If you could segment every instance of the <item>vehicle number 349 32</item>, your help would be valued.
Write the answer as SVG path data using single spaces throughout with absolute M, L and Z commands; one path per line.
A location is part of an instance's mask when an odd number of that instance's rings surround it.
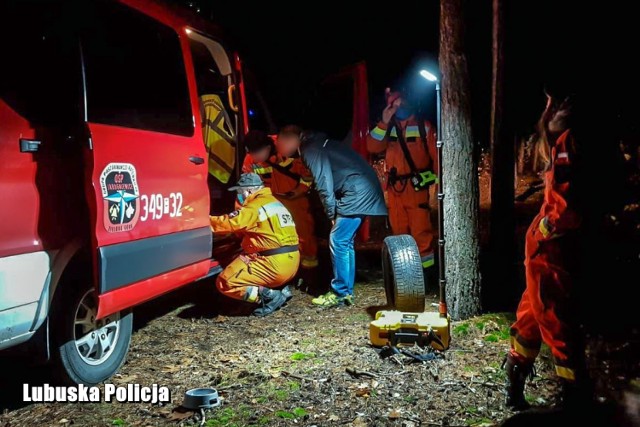
M 183 216 L 181 210 L 182 210 L 183 198 L 182 193 L 178 192 L 179 193 L 170 193 L 169 197 L 165 197 L 161 194 L 140 195 L 141 209 L 142 209 L 140 219 L 141 221 L 145 221 L 149 219 L 154 220 L 159 220 L 168 215 L 171 218 Z

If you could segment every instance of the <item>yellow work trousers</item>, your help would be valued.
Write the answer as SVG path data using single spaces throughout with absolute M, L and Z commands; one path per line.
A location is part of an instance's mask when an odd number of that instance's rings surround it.
M 223 294 L 234 299 L 252 302 L 257 302 L 260 287 L 275 288 L 281 287 L 294 278 L 297 273 L 300 261 L 299 251 L 287 253 L 269 256 L 251 255 L 241 255 L 231 262 L 217 278 L 216 287 Z

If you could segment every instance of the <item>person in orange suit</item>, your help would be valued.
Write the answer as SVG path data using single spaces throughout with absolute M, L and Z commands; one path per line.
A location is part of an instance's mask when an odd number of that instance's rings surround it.
M 235 299 L 259 304 L 252 314 L 261 317 L 269 315 L 284 305 L 292 295 L 285 285 L 296 276 L 300 260 L 298 246 L 299 242 L 293 217 L 283 204 L 276 199 L 257 174 L 250 173 L 241 175 L 236 186 L 228 190 L 238 192 L 239 209 L 227 215 L 211 216 L 210 221 L 212 231 L 217 234 L 234 233 L 242 236 L 242 245 L 243 253 L 231 262 L 217 278 L 216 287 L 222 294 Z
M 410 234 L 416 241 L 420 252 L 423 268 L 428 269 L 434 265 L 434 232 L 430 218 L 429 203 L 429 185 L 435 183 L 436 159 L 436 135 L 435 128 L 429 121 L 417 120 L 414 108 L 401 92 L 391 92 L 388 87 L 385 92 L 387 105 L 382 114 L 382 119 L 367 137 L 367 150 L 372 153 L 381 153 L 386 151 L 386 167 L 388 172 L 387 191 L 389 214 L 389 219 L 393 234 Z M 417 170 L 413 171 L 398 137 L 399 132 L 404 139 L 412 162 Z M 414 177 L 419 180 L 417 188 L 411 181 Z
M 526 235 L 525 258 L 526 287 L 517 310 L 517 318 L 511 329 L 511 349 L 504 362 L 507 375 L 505 391 L 507 405 L 515 409 L 524 409 L 528 407 L 524 394 L 526 378 L 533 375 L 533 366 L 543 341 L 549 346 L 553 355 L 557 374 L 563 382 L 565 394 L 565 403 L 589 388 L 583 357 L 583 349 L 578 338 L 577 314 L 573 287 L 579 272 L 580 245 L 579 240 L 584 233 L 583 216 L 587 204 L 579 200 L 592 199 L 593 195 L 584 197 L 583 191 L 584 150 L 580 150 L 579 139 L 572 128 L 572 97 L 550 95 L 540 122 L 540 132 L 539 151 L 549 164 L 545 174 L 544 201 L 538 214 L 531 224 Z
M 269 159 L 275 154 L 274 140 L 264 132 L 257 130 L 251 130 L 246 135 L 244 139 L 244 143 L 247 153 L 245 156 L 242 167 L 242 173 L 257 173 L 261 178 L 266 186 L 270 187 L 273 172 L 273 168 L 269 163 Z
M 243 163 L 243 172 L 252 172 L 260 175 L 275 197 L 284 204 L 293 216 L 300 241 L 301 265 L 302 270 L 312 270 L 318 266 L 317 253 L 317 240 L 315 234 L 315 224 L 313 216 L 311 215 L 308 194 L 313 181 L 310 173 L 304 165 L 299 157 L 286 157 L 277 150 L 279 140 L 274 140 L 265 133 L 257 130 L 252 130 L 246 135 L 245 144 L 248 152 Z M 296 132 L 298 136 L 301 131 L 296 126 L 287 126 L 282 129 L 281 134 L 287 135 Z M 309 288 L 312 274 L 305 274 L 304 281 Z
M 281 129 L 275 142 L 276 152 L 270 159 L 269 163 L 272 165 L 273 171 L 271 187 L 275 195 L 287 208 L 292 214 L 296 223 L 297 231 L 300 239 L 301 269 L 315 269 L 318 265 L 317 253 L 318 249 L 317 240 L 315 234 L 315 222 L 310 210 L 310 203 L 308 195 L 313 179 L 311 174 L 302 161 L 301 156 L 287 157 L 288 147 L 283 147 L 279 140 L 280 136 L 285 137 L 293 135 L 298 136 L 302 131 L 298 126 L 290 125 Z

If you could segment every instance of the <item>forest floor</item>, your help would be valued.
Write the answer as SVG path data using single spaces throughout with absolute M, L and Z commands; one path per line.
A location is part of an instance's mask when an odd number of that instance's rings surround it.
M 144 403 L 42 403 L 27 405 L 21 403 L 22 383 L 38 384 L 38 371 L 14 366 L 12 372 L 13 382 L 2 384 L 4 413 L 0 415 L 0 426 L 187 426 L 202 425 L 213 427 L 276 425 L 324 426 L 345 425 L 358 426 L 494 426 L 513 414 L 503 406 L 502 386 L 505 379 L 501 364 L 507 350 L 511 314 L 488 314 L 462 322 L 452 322 L 452 346 L 436 360 L 420 363 L 398 355 L 383 360 L 369 344 L 368 325 L 374 314 L 386 301 L 379 271 L 364 271 L 365 279 L 356 285 L 356 306 L 320 310 L 310 305 L 311 296 L 298 291 L 288 305 L 270 317 L 260 319 L 246 315 L 245 308 L 220 304 L 209 282 L 194 284 L 137 308 L 129 359 L 111 382 L 116 385 L 135 384 L 168 386 L 171 392 L 171 402 L 163 405 Z M 535 406 L 550 406 L 559 394 L 549 350 L 545 347 L 537 363 L 537 375 L 527 386 L 525 398 Z M 205 412 L 204 423 L 200 414 L 180 409 L 185 390 L 198 387 L 216 387 L 222 397 L 222 407 Z M 601 375 L 626 381 L 628 372 L 615 371 L 622 365 L 612 364 Z M 623 359 L 629 357 L 629 348 L 616 354 Z M 616 399 L 603 390 L 601 400 Z M 428 307 L 437 301 L 435 295 L 429 295 Z M 350 375 L 346 369 L 355 370 L 359 375 Z
M 148 386 L 154 384 L 169 386 L 172 402 L 163 406 L 141 403 L 40 403 L 5 412 L 0 418 L 1 426 L 30 426 L 51 425 L 103 426 L 200 425 L 200 414 L 176 410 L 186 390 L 197 387 L 217 387 L 224 399 L 222 407 L 205 413 L 205 426 L 286 425 L 396 425 L 415 426 L 427 423 L 452 426 L 493 425 L 511 414 L 503 405 L 501 390 L 504 374 L 500 366 L 508 345 L 510 316 L 501 314 L 487 315 L 452 325 L 453 345 L 440 359 L 424 363 L 411 363 L 410 359 L 396 356 L 383 360 L 369 344 L 368 327 L 371 316 L 386 302 L 381 277 L 357 285 L 357 304 L 352 307 L 317 309 L 310 305 L 310 296 L 297 291 L 293 300 L 273 316 L 262 319 L 217 312 L 192 301 L 213 302 L 214 298 L 206 295 L 210 283 L 193 285 L 140 308 L 128 360 L 112 381 L 116 385 L 135 383 Z M 527 399 L 536 404 L 552 403 L 557 387 L 546 350 L 538 365 L 538 375 L 527 389 Z M 347 368 L 367 373 L 356 377 L 346 373 Z M 432 295 L 428 303 L 437 301 Z

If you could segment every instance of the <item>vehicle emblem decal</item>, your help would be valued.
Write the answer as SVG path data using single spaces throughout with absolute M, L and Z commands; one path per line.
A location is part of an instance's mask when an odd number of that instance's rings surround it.
M 139 205 L 138 200 L 140 195 L 137 181 L 135 168 L 132 164 L 124 163 L 110 163 L 105 167 L 100 176 L 100 183 L 104 205 L 104 209 L 103 222 L 106 230 L 110 233 L 123 232 L 132 230 L 135 226 L 139 217 Z

